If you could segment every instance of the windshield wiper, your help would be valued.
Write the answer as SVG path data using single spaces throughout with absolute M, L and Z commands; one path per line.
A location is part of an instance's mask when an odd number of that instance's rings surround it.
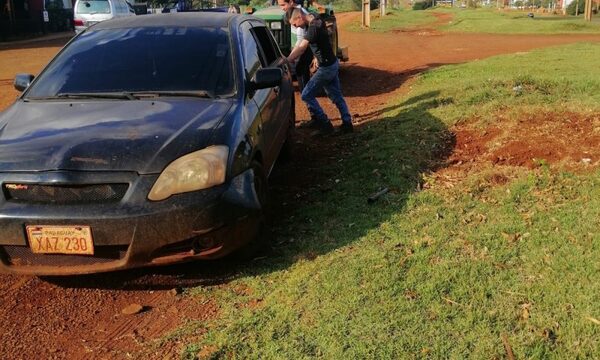
M 125 91 L 121 92 L 98 92 L 76 93 L 60 93 L 54 96 L 40 97 L 32 97 L 24 98 L 25 101 L 34 100 L 45 100 L 68 99 L 115 99 L 136 100 L 144 98 L 173 97 L 188 97 L 211 98 L 209 99 L 219 98 L 213 92 L 207 91 L 150 91 L 128 92 Z
M 132 95 L 138 98 L 142 98 L 149 97 L 147 98 L 160 97 L 191 97 L 210 98 L 212 99 L 217 97 L 213 92 L 201 90 L 202 91 L 151 91 L 131 92 Z
M 89 93 L 60 93 L 55 96 L 58 98 L 81 99 L 120 99 L 135 100 L 139 99 L 129 92 L 91 92 Z

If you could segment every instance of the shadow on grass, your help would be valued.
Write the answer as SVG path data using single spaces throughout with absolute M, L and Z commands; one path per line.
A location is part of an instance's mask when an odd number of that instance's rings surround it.
M 455 144 L 454 136 L 439 119 L 428 112 L 442 103 L 437 92 L 431 92 L 408 99 L 403 103 L 374 112 L 378 120 L 359 125 L 353 134 L 312 139 L 304 130 L 299 130 L 292 158 L 274 169 L 270 180 L 274 206 L 274 239 L 272 251 L 248 263 L 238 263 L 226 260 L 190 263 L 164 267 L 133 270 L 123 272 L 81 277 L 50 279 L 52 283 L 68 287 L 101 288 L 121 290 L 164 290 L 179 287 L 209 286 L 226 283 L 241 277 L 258 275 L 286 269 L 300 260 L 310 260 L 358 241 L 366 234 L 404 210 L 407 199 L 421 188 L 422 174 L 443 167 Z M 373 204 L 367 204 L 367 197 L 382 188 L 388 188 L 389 192 Z
M 344 97 L 365 97 L 388 94 L 393 92 L 401 87 L 403 83 L 411 77 L 417 74 L 440 66 L 447 65 L 443 63 L 432 63 L 422 66 L 405 70 L 401 72 L 392 72 L 369 67 L 366 67 L 350 63 L 340 66 L 340 80 Z
M 345 64 L 340 67 L 340 80 L 343 92 L 345 97 L 353 97 L 358 96 L 363 97 L 386 94 L 391 92 L 399 88 L 405 80 L 400 73 L 395 73 L 383 70 L 352 64 Z

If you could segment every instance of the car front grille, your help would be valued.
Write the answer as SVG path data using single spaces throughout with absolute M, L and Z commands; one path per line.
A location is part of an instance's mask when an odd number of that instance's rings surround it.
M 8 183 L 3 185 L 3 190 L 7 201 L 24 203 L 51 204 L 79 204 L 94 203 L 117 202 L 121 200 L 125 194 L 128 188 L 128 184 L 119 183 L 115 184 L 72 185 L 53 185 L 31 184 L 12 184 Z
M 3 250 L 1 255 L 4 261 L 12 266 L 67 266 L 88 265 L 101 264 L 119 260 L 125 257 L 128 247 L 127 245 L 101 246 L 95 247 L 93 256 L 83 255 L 42 254 L 34 254 L 28 246 L 21 246 L 5 245 L 0 248 Z

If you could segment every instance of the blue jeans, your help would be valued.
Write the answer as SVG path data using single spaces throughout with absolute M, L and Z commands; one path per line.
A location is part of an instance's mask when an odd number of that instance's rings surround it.
M 340 112 L 341 118 L 344 123 L 351 123 L 351 116 L 344 98 L 342 94 L 338 73 L 339 73 L 339 63 L 337 60 L 334 64 L 325 67 L 320 66 L 317 71 L 305 86 L 302 91 L 301 98 L 306 104 L 312 118 L 324 123 L 328 123 L 329 119 L 317 101 L 316 96 L 320 89 L 324 89 L 329 98 L 336 106 Z

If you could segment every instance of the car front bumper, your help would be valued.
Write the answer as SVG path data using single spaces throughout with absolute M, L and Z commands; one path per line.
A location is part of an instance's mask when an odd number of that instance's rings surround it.
M 0 174 L 0 183 L 42 183 L 47 184 L 124 182 L 130 186 L 121 201 L 110 203 L 62 204 L 37 204 L 10 201 L 7 196 L 0 196 L 0 271 L 10 273 L 44 275 L 61 275 L 84 274 L 112 271 L 144 266 L 168 264 L 198 259 L 212 259 L 222 257 L 239 248 L 256 236 L 259 226 L 260 204 L 254 191 L 252 170 L 248 170 L 227 183 L 210 189 L 177 195 L 160 202 L 151 202 L 146 199 L 149 190 L 156 180 L 156 176 L 139 176 L 131 173 L 107 174 L 84 174 L 57 172 L 38 174 Z M 25 228 L 32 225 L 90 226 L 95 250 L 92 255 L 34 254 L 29 246 Z

